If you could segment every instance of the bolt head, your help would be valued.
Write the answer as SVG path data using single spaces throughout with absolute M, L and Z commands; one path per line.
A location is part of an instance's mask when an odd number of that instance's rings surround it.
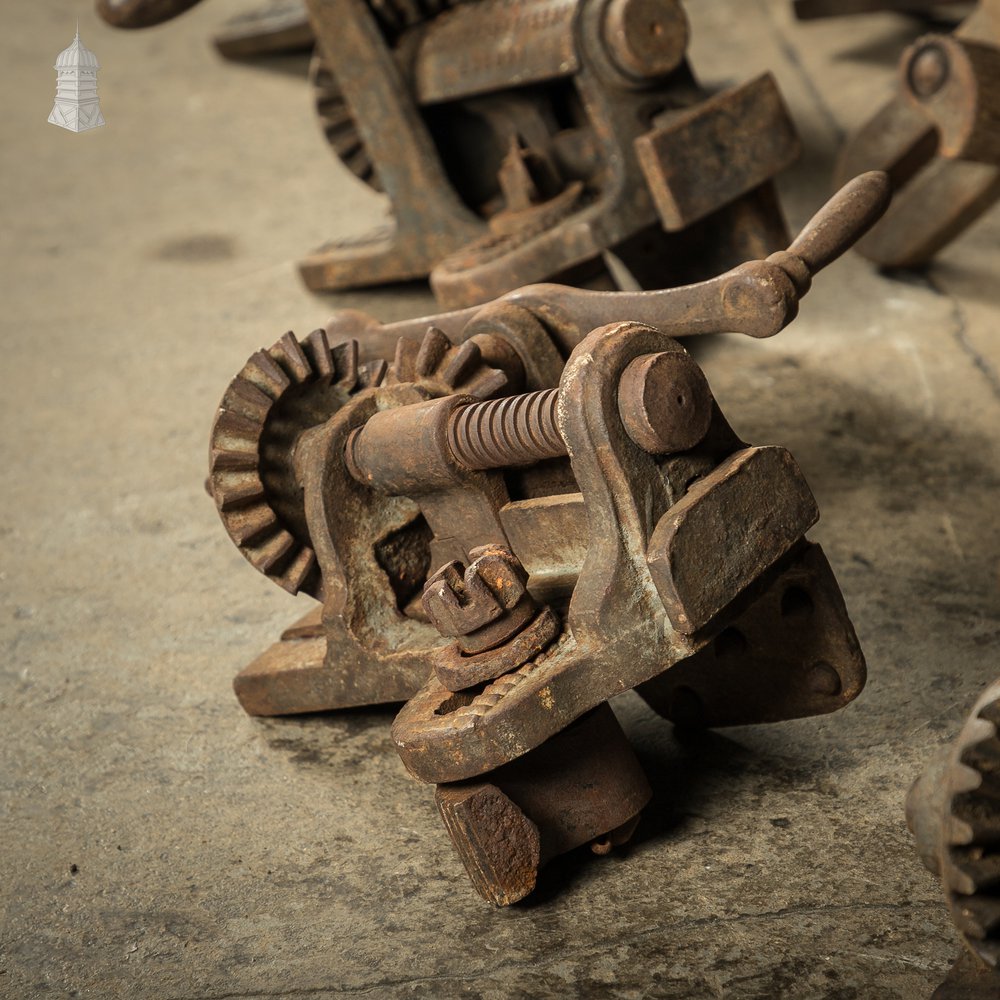
M 469 554 L 472 561 L 468 573 L 474 573 L 490 591 L 498 603 L 506 610 L 514 608 L 527 593 L 528 576 L 519 560 L 505 547 L 497 545 L 488 545 L 471 550 Z
M 456 637 L 467 635 L 502 616 L 505 609 L 475 572 L 455 560 L 444 565 L 430 577 L 425 585 L 422 597 L 423 608 L 430 621 L 443 637 Z
M 619 386 L 618 403 L 620 416 L 628 434 L 637 445 L 652 454 L 669 454 L 688 450 L 698 444 L 705 436 L 711 423 L 713 398 L 706 379 L 698 366 L 685 351 L 672 351 L 642 356 L 632 361 L 622 375 Z
M 470 563 L 468 567 L 457 561 L 447 563 L 430 576 L 424 588 L 422 603 L 429 620 L 442 635 L 448 637 L 468 636 L 514 609 L 527 595 L 527 574 L 519 561 L 508 549 L 496 544 L 476 548 L 470 551 Z

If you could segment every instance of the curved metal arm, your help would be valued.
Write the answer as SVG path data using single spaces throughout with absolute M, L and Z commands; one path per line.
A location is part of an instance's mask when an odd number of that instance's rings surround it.
M 811 219 L 786 251 L 781 251 L 762 261 L 750 261 L 714 279 L 691 285 L 654 291 L 599 292 L 555 284 L 531 285 L 503 296 L 499 301 L 526 309 L 543 323 L 566 356 L 591 329 L 624 319 L 653 326 L 676 338 L 729 331 L 759 338 L 775 335 L 796 316 L 799 300 L 809 289 L 812 277 L 851 247 L 886 211 L 892 194 L 888 175 L 881 171 L 866 172 L 846 183 Z M 431 324 L 457 342 L 465 339 L 465 330 L 484 307 L 476 307 L 384 325 L 356 312 L 334 317 L 327 329 L 332 335 L 357 337 L 370 348 L 390 350 L 399 337 L 420 338 Z

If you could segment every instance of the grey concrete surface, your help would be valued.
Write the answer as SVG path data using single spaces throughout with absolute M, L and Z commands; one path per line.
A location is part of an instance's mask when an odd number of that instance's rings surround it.
M 389 742 L 390 709 L 265 722 L 244 717 L 229 689 L 233 674 L 307 608 L 250 570 L 225 536 L 202 489 L 208 427 L 222 389 L 250 352 L 292 328 L 303 334 L 344 304 L 396 319 L 431 306 L 422 287 L 318 299 L 298 285 L 293 260 L 334 233 L 364 230 L 384 208 L 331 159 L 312 117 L 301 59 L 257 68 L 222 64 L 207 44 L 211 29 L 244 4 L 213 0 L 170 25 L 132 36 L 103 27 L 84 2 L 44 0 L 7 6 L 0 49 L 0 273 L 2 277 L 2 491 L 0 495 L 0 996 L 201 1000 L 334 997 L 899 998 L 928 997 L 958 950 L 935 883 L 914 858 L 901 801 L 927 756 L 952 736 L 978 691 L 1000 671 L 1000 522 L 998 518 L 1000 383 L 1000 211 L 974 228 L 925 275 L 885 279 L 856 256 L 839 261 L 817 284 L 794 327 L 766 344 L 723 337 L 699 351 L 724 410 L 744 437 L 791 447 L 815 490 L 824 516 L 816 532 L 838 573 L 870 665 L 870 684 L 858 702 L 834 717 L 717 733 L 684 743 L 629 695 L 615 705 L 651 775 L 656 794 L 633 849 L 615 858 L 556 862 L 529 904 L 497 912 L 474 896 L 437 820 L 429 791 L 407 778 Z M 739 80 L 770 66 L 778 74 L 809 151 L 782 183 L 790 221 L 799 225 L 824 198 L 835 146 L 889 88 L 896 53 L 920 28 L 893 15 L 796 26 L 783 2 L 692 1 L 695 67 L 706 81 Z M 77 15 L 84 42 L 98 54 L 105 128 L 76 135 L 48 125 L 56 54 L 71 40 Z

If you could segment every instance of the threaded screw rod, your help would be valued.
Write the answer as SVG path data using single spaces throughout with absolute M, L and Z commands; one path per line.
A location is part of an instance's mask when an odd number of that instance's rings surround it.
M 458 410 L 449 422 L 448 441 L 454 455 L 460 464 L 475 471 L 531 464 L 542 460 L 567 455 L 567 448 L 558 429 L 556 413 L 559 389 L 554 388 L 471 404 Z

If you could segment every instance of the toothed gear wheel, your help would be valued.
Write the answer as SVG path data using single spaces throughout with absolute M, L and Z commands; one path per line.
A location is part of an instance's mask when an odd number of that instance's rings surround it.
M 365 145 L 351 111 L 343 96 L 335 76 L 326 61 L 319 46 L 314 49 L 309 69 L 309 79 L 313 89 L 316 112 L 325 136 L 338 158 L 359 178 L 377 191 L 383 190 L 377 174 L 377 169 Z M 432 18 L 446 9 L 468 0 L 369 0 L 369 6 L 389 46 L 406 30 Z
M 948 775 L 950 798 L 949 813 L 942 830 L 942 878 L 953 920 L 972 950 L 995 968 L 1000 958 L 1000 683 L 995 683 L 981 698 L 956 741 L 956 751 Z
M 314 51 L 309 65 L 309 80 L 314 92 L 315 109 L 327 141 L 337 156 L 350 171 L 376 191 L 383 189 L 368 151 L 360 135 L 355 121 L 335 78 L 317 47 Z
M 469 341 L 455 347 L 439 329 L 430 327 L 422 341 L 400 339 L 392 367 L 382 359 L 358 364 L 358 341 L 349 341 L 331 349 L 325 330 L 316 330 L 301 343 L 289 332 L 268 350 L 255 352 L 224 393 L 211 434 L 209 486 L 227 532 L 250 563 L 292 595 L 303 591 L 321 600 L 321 578 L 304 515 L 303 492 L 297 481 L 293 466 L 294 443 L 302 432 L 327 421 L 358 392 L 385 384 L 414 383 L 427 397 L 460 393 L 485 399 L 502 391 L 507 385 L 507 374 L 486 364 L 476 343 Z

